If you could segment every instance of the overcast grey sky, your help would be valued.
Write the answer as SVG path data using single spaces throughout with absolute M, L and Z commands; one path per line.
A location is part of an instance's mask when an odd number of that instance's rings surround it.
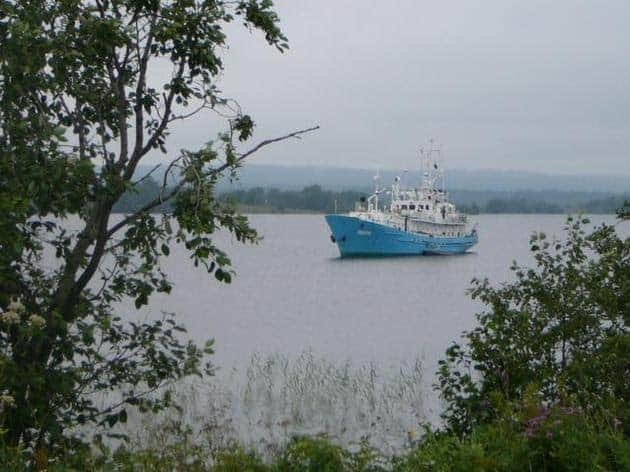
M 442 143 L 448 167 L 516 169 L 575 174 L 630 174 L 630 0 L 380 0 L 276 0 L 276 7 L 292 48 L 283 55 L 266 45 L 261 36 L 239 27 L 229 27 L 231 47 L 226 56 L 226 72 L 220 87 L 239 101 L 245 112 L 250 113 L 258 125 L 255 137 L 261 139 L 319 123 L 323 129 L 299 142 L 278 144 L 255 157 L 257 163 L 358 167 L 415 168 L 418 148 L 431 136 Z M 176 130 L 171 147 L 193 147 L 215 133 L 212 119 L 200 118 Z

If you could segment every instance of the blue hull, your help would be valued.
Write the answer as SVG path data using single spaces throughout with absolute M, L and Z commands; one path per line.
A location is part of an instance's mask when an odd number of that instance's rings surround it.
M 342 257 L 349 256 L 376 256 L 399 255 L 446 254 L 458 254 L 463 253 L 478 243 L 478 236 L 474 233 L 459 237 L 446 237 L 432 236 L 427 234 L 407 232 L 383 225 L 363 220 L 352 216 L 336 215 L 325 215 L 326 220 L 332 232 L 331 240 L 337 244 Z

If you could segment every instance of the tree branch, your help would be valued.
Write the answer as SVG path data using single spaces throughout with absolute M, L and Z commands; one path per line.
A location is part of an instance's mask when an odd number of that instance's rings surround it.
M 162 120 L 155 131 L 144 146 L 136 144 L 128 165 L 124 173 L 123 178 L 124 180 L 128 180 L 132 177 L 136 167 L 142 157 L 148 153 L 162 135 L 168 125 L 172 107 L 173 101 L 176 95 L 174 86 L 173 88 L 172 86 L 165 101 L 165 108 Z M 182 59 L 173 80 L 180 80 L 184 74 L 186 62 Z M 143 113 L 141 106 L 140 108 L 140 113 Z
M 219 167 L 215 169 L 215 173 L 219 173 L 228 168 L 233 167 L 237 165 L 245 159 L 267 145 L 271 144 L 292 138 L 300 139 L 300 136 L 307 133 L 320 129 L 320 125 L 313 127 L 298 131 L 276 138 L 265 140 L 261 142 L 253 148 L 248 151 L 240 156 L 234 164 L 226 163 Z
M 122 228 L 139 217 L 140 215 L 150 211 L 160 205 L 172 199 L 179 192 L 186 182 L 182 179 L 165 197 L 161 195 L 148 203 L 135 213 L 129 215 L 109 229 L 106 236 L 109 238 Z M 231 164 L 226 163 L 218 167 L 212 171 L 215 175 L 219 174 L 228 168 L 233 167 L 239 164 L 245 159 L 261 149 L 262 148 L 271 144 L 293 138 L 298 138 L 302 135 L 319 129 L 319 126 L 313 127 L 293 132 L 283 136 L 276 138 L 265 140 L 261 142 L 251 149 L 240 156 L 235 163 Z
M 135 96 L 136 102 L 134 111 L 135 115 L 135 143 L 132 160 L 139 154 L 143 146 L 144 136 L 144 111 L 143 107 L 144 91 L 146 83 L 146 74 L 153 40 L 154 30 L 157 19 L 157 14 L 151 18 L 149 25 L 149 29 L 144 50 L 140 55 L 140 43 L 139 31 L 137 31 L 137 37 L 136 41 L 137 53 L 140 58 L 140 63 L 138 79 L 136 87 Z

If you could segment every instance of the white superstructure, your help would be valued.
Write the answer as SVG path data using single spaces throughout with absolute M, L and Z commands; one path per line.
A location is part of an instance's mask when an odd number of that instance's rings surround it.
M 402 188 L 400 177 L 396 177 L 390 191 L 379 188 L 379 176 L 375 176 L 376 184 L 376 191 L 355 209 L 350 215 L 364 220 L 371 221 L 414 233 L 422 233 L 437 236 L 460 237 L 470 233 L 467 228 L 468 224 L 467 216 L 457 211 L 455 205 L 449 201 L 448 195 L 444 188 L 444 176 L 442 166 L 440 150 L 431 140 L 429 150 L 421 149 L 422 169 L 422 179 L 418 188 Z M 379 205 L 379 196 L 388 193 L 391 197 L 389 208 L 381 209 Z

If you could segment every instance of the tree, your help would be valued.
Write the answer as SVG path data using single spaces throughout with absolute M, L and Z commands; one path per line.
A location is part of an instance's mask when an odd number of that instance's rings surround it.
M 565 241 L 551 241 L 542 233 L 535 233 L 530 241 L 537 268 L 525 268 L 514 263 L 515 281 L 494 288 L 487 280 L 474 280 L 471 292 L 473 298 L 481 300 L 489 309 L 477 316 L 478 327 L 464 334 L 465 345 L 454 344 L 446 351 L 446 359 L 440 361 L 437 386 L 446 404 L 444 416 L 449 429 L 464 436 L 477 425 L 490 422 L 498 417 L 506 404 L 519 405 L 534 394 L 544 406 L 577 407 L 584 411 L 598 411 L 623 423 L 627 433 L 630 415 L 627 405 L 630 395 L 630 331 L 630 238 L 623 239 L 616 231 L 616 225 L 602 225 L 587 235 L 584 229 L 587 219 L 569 217 L 566 224 L 567 237 Z M 630 219 L 630 201 L 617 213 L 621 221 Z
M 254 125 L 233 100 L 223 97 L 216 85 L 223 68 L 222 57 L 227 41 L 224 26 L 236 21 L 262 33 L 268 43 L 283 52 L 287 46 L 270 0 L 65 0 L 1 1 L 0 7 L 0 424 L 9 443 L 52 450 L 73 432 L 69 428 L 83 424 L 112 425 L 125 420 L 127 406 L 156 411 L 172 403 L 168 393 L 156 394 L 162 386 L 185 376 L 210 372 L 211 343 L 201 347 L 182 340 L 181 328 L 170 315 L 151 322 L 125 321 L 115 306 L 129 297 L 141 308 L 155 292 L 169 293 L 171 286 L 159 263 L 174 242 L 186 246 L 195 265 L 202 264 L 218 281 L 231 281 L 230 258 L 213 243 L 212 234 L 220 228 L 232 232 L 240 242 L 256 241 L 256 232 L 232 208 L 214 198 L 214 185 L 223 174 L 233 174 L 245 158 L 271 143 L 301 135 L 316 128 L 302 130 L 262 142 L 243 152 L 237 143 L 250 139 Z M 110 218 L 113 207 L 124 192 L 142 184 L 135 176 L 139 164 L 151 153 L 164 152 L 170 125 L 207 109 L 226 119 L 226 130 L 201 149 L 184 151 L 169 158 L 158 196 L 137 211 L 118 220 Z M 117 401 L 101 409 L 94 401 L 95 395 L 115 391 Z M 172 214 L 159 216 L 150 212 L 165 203 L 172 205 Z M 154 70 L 167 64 L 171 70 L 159 84 Z M 52 251 L 56 264 L 46 259 Z

